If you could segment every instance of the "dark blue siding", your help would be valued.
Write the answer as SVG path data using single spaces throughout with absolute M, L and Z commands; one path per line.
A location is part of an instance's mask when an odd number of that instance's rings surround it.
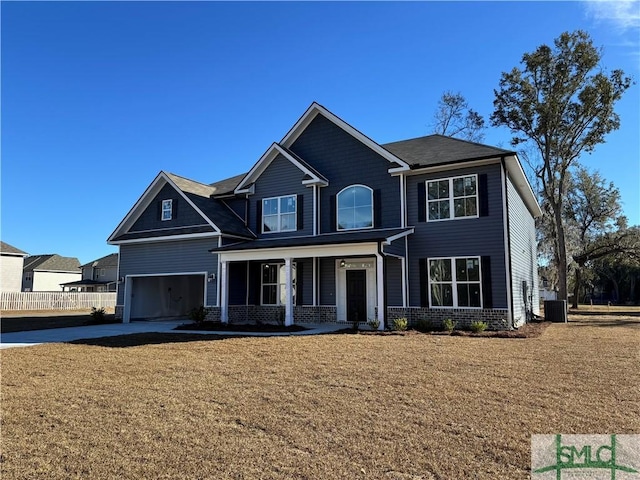
M 387 257 L 385 260 L 387 288 L 386 292 L 387 298 L 387 306 L 402 306 L 402 277 L 401 260 L 397 258 Z
M 207 225 L 205 219 L 171 186 L 166 184 L 128 231 L 131 232 L 181 227 L 201 225 Z M 171 199 L 178 204 L 176 214 L 171 220 L 164 221 L 160 220 L 161 201 Z
M 321 115 L 318 115 L 292 145 L 290 149 L 311 165 L 329 180 L 329 186 L 320 188 L 320 233 L 336 231 L 335 218 L 332 212 L 333 206 L 332 199 L 344 187 L 355 184 L 363 184 L 379 192 L 379 205 L 374 205 L 374 208 L 380 208 L 380 224 L 375 227 L 386 228 L 399 227 L 401 223 L 399 178 L 391 176 L 388 171 L 392 164 L 369 148 Z M 374 204 L 376 198 L 374 193 Z
M 259 177 L 255 184 L 255 194 L 249 197 L 249 221 L 248 226 L 261 238 L 275 238 L 283 236 L 306 235 L 311 235 L 313 231 L 313 188 L 302 185 L 302 181 L 305 175 L 301 170 L 281 155 L 278 155 Z M 257 203 L 265 198 L 281 196 L 286 195 L 302 195 L 303 200 L 302 209 L 304 217 L 302 229 L 298 226 L 298 230 L 294 232 L 271 233 L 261 234 L 261 215 L 257 208 Z
M 320 305 L 336 305 L 336 290 L 335 267 L 335 259 L 331 258 L 322 258 L 319 260 L 320 268 L 319 267 L 320 275 Z
M 507 308 L 505 257 L 501 168 L 499 164 L 470 169 L 462 169 L 444 173 L 417 175 L 407 177 L 407 190 L 408 222 L 415 227 L 415 234 L 408 236 L 409 248 L 408 270 L 409 274 L 409 306 L 420 306 L 420 285 L 419 262 L 421 258 L 469 256 L 490 256 L 493 308 Z M 478 218 L 431 222 L 418 222 L 418 183 L 428 180 L 471 174 L 486 174 L 487 182 L 487 215 Z

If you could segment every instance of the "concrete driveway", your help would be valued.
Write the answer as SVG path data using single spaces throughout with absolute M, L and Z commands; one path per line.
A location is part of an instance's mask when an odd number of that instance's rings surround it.
M 62 328 L 53 328 L 45 330 L 37 330 L 2 334 L 0 338 L 0 349 L 32 346 L 46 343 L 67 342 L 75 340 L 143 333 L 170 333 L 178 335 L 184 333 L 190 333 L 218 335 L 253 336 L 309 335 L 333 332 L 345 328 L 347 325 L 331 324 L 313 324 L 303 325 L 309 329 L 298 332 L 285 332 L 281 333 L 265 332 L 204 331 L 200 330 L 172 330 L 177 326 L 183 324 L 187 321 L 183 320 L 151 321 L 132 322 L 125 324 L 121 323 Z

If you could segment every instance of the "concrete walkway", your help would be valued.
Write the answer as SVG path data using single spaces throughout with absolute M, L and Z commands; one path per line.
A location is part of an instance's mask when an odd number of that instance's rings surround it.
M 275 336 L 310 335 L 328 333 L 347 328 L 349 324 L 299 324 L 309 329 L 304 331 L 294 332 L 243 332 L 221 331 L 183 330 L 172 330 L 177 326 L 187 322 L 184 320 L 171 320 L 167 321 L 148 321 L 87 326 L 48 329 L 9 333 L 1 334 L 0 339 L 0 349 L 32 346 L 46 343 L 67 342 L 75 340 L 142 333 L 170 333 L 175 334 L 190 333 L 218 335 L 257 336 Z

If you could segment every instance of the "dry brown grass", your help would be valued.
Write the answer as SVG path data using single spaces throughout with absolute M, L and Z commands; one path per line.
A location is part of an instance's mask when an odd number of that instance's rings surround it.
M 2 351 L 2 478 L 93 479 L 299 478 L 462 479 L 528 479 L 531 433 L 639 433 L 640 319 L 633 316 L 619 321 L 582 316 L 578 321 L 552 325 L 538 338 L 513 339 L 418 335 L 397 336 L 339 335 L 300 337 L 211 339 L 199 341 L 151 344 L 124 348 L 75 344 L 58 344 Z

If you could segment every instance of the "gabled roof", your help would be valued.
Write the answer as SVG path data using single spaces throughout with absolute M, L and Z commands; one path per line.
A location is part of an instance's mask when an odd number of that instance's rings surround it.
M 364 144 L 390 162 L 390 168 L 396 170 L 408 170 L 409 166 L 406 162 L 365 135 L 314 101 L 307 110 L 285 136 L 279 144 L 286 148 L 290 148 L 295 141 L 304 131 L 311 122 L 315 119 L 317 115 L 321 115 Z
M 458 162 L 513 155 L 513 151 L 502 149 L 437 134 L 415 138 L 381 145 L 402 159 L 410 165 L 412 169 Z
M 200 183 L 171 173 L 161 171 L 131 209 L 108 239 L 107 243 L 119 243 L 120 241 L 146 238 L 147 234 L 139 235 L 134 232 L 128 233 L 129 229 L 150 204 L 163 187 L 167 184 L 171 186 L 200 214 L 203 219 L 215 233 L 229 234 L 246 238 L 254 238 L 253 233 L 245 226 L 243 221 L 221 201 L 211 197 L 216 190 L 214 186 Z M 181 231 L 186 229 L 181 227 L 176 230 L 175 234 L 208 234 L 200 228 L 198 231 Z
M 74 257 L 65 257 L 55 254 L 46 254 L 44 255 L 35 255 L 26 257 L 24 263 L 23 271 L 50 271 L 67 272 L 80 273 L 80 263 L 78 259 Z
M 245 176 L 235 189 L 235 193 L 243 193 L 248 192 L 251 186 L 266 169 L 277 156 L 281 155 L 298 168 L 305 174 L 305 179 L 302 183 L 306 185 L 320 185 L 324 186 L 328 185 L 327 179 L 301 158 L 286 148 L 277 143 L 273 143 Z
M 96 268 L 101 268 L 118 267 L 118 257 L 119 259 L 118 253 L 113 253 L 108 255 L 87 263 L 81 266 L 81 268 L 91 267 Z
M 0 252 L 3 256 L 4 255 L 18 256 L 25 257 L 29 255 L 25 252 L 4 242 L 0 241 Z

